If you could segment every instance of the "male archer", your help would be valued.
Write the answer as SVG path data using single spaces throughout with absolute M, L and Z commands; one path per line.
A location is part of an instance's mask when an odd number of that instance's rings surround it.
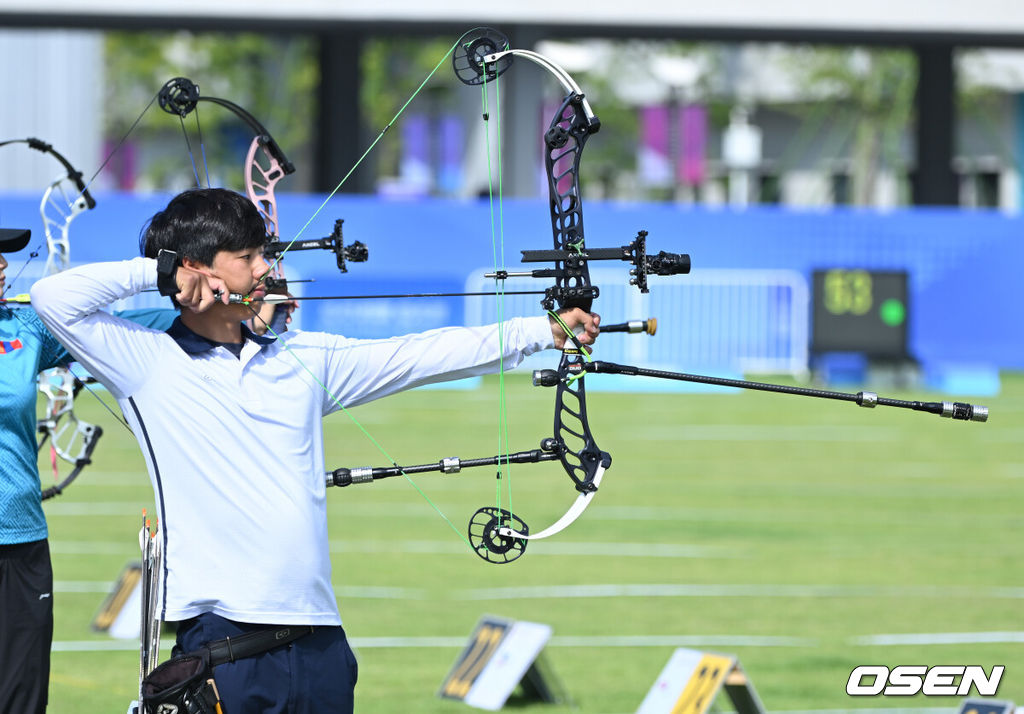
M 290 332 L 278 337 L 255 335 L 240 322 L 252 315 L 251 306 L 229 302 L 230 293 L 250 294 L 257 305 L 264 293 L 258 282 L 268 269 L 260 251 L 265 239 L 264 222 L 248 199 L 223 189 L 197 189 L 180 194 L 152 218 L 143 236 L 144 258 L 83 266 L 38 282 L 31 294 L 41 318 L 77 359 L 115 395 L 140 443 L 154 489 L 164 543 L 162 619 L 178 622 L 176 652 L 193 652 L 206 645 L 213 654 L 213 676 L 227 712 L 352 712 L 357 665 L 346 639 L 332 586 L 325 513 L 325 473 L 321 420 L 328 414 L 413 387 L 511 368 L 534 351 L 565 345 L 566 329 L 545 317 L 511 319 L 500 326 L 444 328 L 390 339 L 351 339 L 326 333 Z M 159 286 L 181 306 L 180 316 L 166 333 L 143 329 L 101 311 L 110 302 Z M 560 315 L 568 329 L 578 329 L 581 344 L 594 343 L 600 318 L 575 308 Z

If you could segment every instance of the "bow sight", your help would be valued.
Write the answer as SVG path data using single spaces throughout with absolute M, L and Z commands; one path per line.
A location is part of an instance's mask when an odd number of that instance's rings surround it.
M 556 278 L 557 284 L 545 291 L 545 296 L 541 303 L 545 310 L 553 310 L 556 303 L 591 301 L 599 296 L 598 286 L 582 284 L 582 278 L 590 260 L 621 260 L 634 266 L 630 271 L 631 278 L 629 284 L 637 287 L 644 294 L 649 293 L 648 278 L 650 274 L 665 276 L 688 274 L 691 268 L 690 255 L 661 251 L 655 256 L 647 256 L 646 245 L 647 231 L 639 231 L 637 237 L 628 245 L 617 248 L 588 248 L 522 250 L 522 263 L 541 262 L 554 262 L 557 267 L 517 272 L 499 271 L 485 274 L 485 277 L 501 280 L 513 277 Z
M 343 228 L 344 219 L 336 219 L 333 231 L 330 236 L 317 239 L 297 240 L 290 242 L 278 241 L 271 238 L 264 247 L 264 258 L 276 265 L 285 252 L 300 250 L 327 250 L 335 255 L 337 267 L 342 274 L 348 272 L 347 261 L 356 262 L 366 262 L 368 258 L 368 247 L 360 241 L 355 241 L 349 246 L 344 245 Z M 268 291 L 287 291 L 287 279 L 267 276 L 263 281 Z

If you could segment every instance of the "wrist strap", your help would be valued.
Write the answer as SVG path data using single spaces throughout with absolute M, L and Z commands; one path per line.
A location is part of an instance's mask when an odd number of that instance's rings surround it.
M 180 289 L 176 281 L 176 274 L 179 263 L 177 253 L 166 249 L 161 249 L 158 254 L 157 259 L 157 287 L 160 294 L 164 296 L 172 297 L 179 293 Z

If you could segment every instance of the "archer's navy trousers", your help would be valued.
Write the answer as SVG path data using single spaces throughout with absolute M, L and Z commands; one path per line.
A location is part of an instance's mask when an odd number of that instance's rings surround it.
M 245 714 L 250 711 L 265 714 L 322 714 L 326 712 L 349 714 L 353 712 L 353 697 L 358 671 L 357 663 L 342 627 L 317 627 L 314 632 L 291 643 L 269 650 L 262 654 L 217 666 L 213 671 L 225 714 Z M 196 650 L 208 642 L 238 635 L 268 627 L 235 622 L 210 613 L 206 613 L 180 623 L 173 655 L 182 654 Z

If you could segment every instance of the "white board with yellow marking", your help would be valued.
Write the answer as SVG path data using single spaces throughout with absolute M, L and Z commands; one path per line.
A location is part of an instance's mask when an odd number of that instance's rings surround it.
M 748 680 L 743 676 L 736 657 L 680 648 L 673 653 L 639 708 L 636 714 L 704 714 L 710 710 L 712 704 L 724 685 L 750 692 L 744 699 L 742 710 L 762 710 Z M 729 691 L 730 699 L 739 692 Z

